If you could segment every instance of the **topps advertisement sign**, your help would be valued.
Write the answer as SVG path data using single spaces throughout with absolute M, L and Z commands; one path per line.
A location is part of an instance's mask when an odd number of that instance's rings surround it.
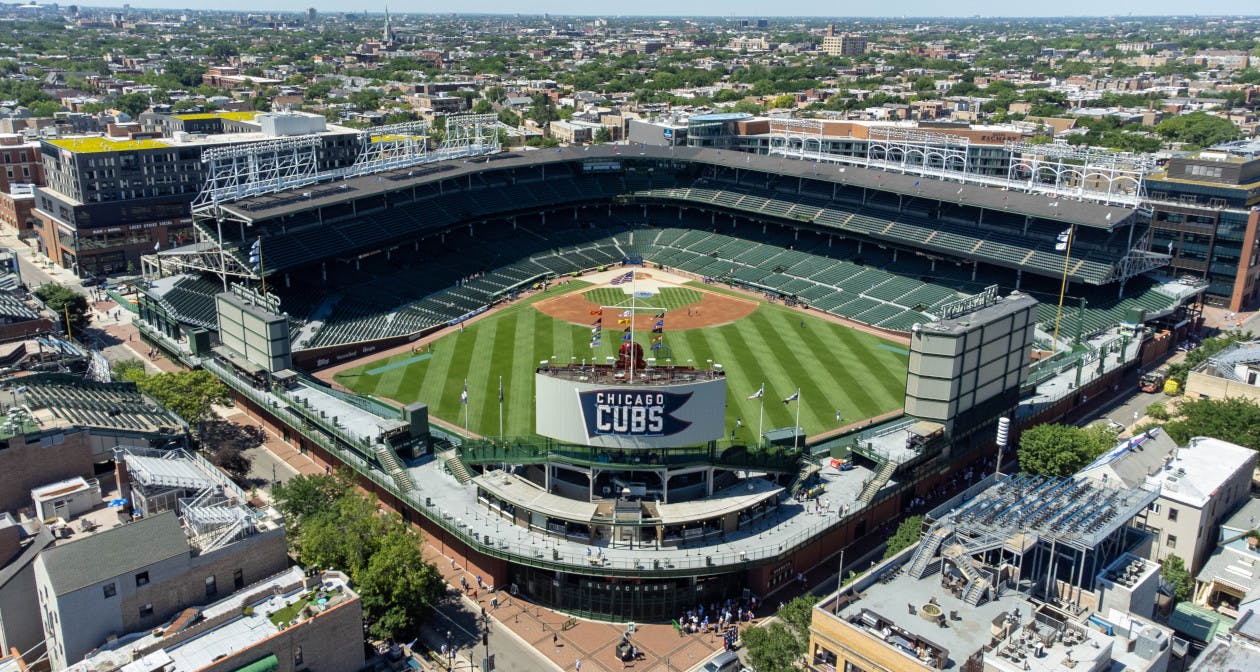
M 538 434 L 574 444 L 626 448 L 647 448 L 681 446 L 702 443 L 723 437 L 726 387 L 724 379 L 655 386 L 624 386 L 588 383 L 549 376 L 540 372 L 537 376 L 536 427 Z

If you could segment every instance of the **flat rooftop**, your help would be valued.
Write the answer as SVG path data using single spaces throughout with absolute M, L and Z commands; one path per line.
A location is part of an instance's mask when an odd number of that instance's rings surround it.
M 1249 462 L 1254 468 L 1257 452 L 1216 438 L 1192 438 L 1189 445 L 1179 448 L 1175 456 L 1164 468 L 1148 479 L 1148 483 L 1162 488 L 1162 494 L 1166 498 L 1200 508 L 1206 506 L 1212 495 L 1234 474 Z
M 290 401 L 296 401 L 306 409 L 330 421 L 336 420 L 341 430 L 360 441 L 366 440 L 371 444 L 380 442 L 381 435 L 409 426 L 401 420 L 389 419 L 363 409 L 320 389 L 302 385 L 286 391 Z
M 253 646 L 279 633 L 281 628 L 273 621 L 273 614 L 299 602 L 307 591 L 304 587 L 305 574 L 302 568 L 295 566 L 262 582 L 250 585 L 229 597 L 200 609 L 200 620 L 210 620 L 234 614 L 239 616 L 189 639 L 179 640 L 181 629 L 171 631 L 181 618 L 177 616 L 160 629 L 129 634 L 98 649 L 95 654 L 68 668 L 69 672 L 88 672 L 103 668 L 116 668 L 124 672 L 161 669 L 165 672 L 194 672 L 208 667 L 217 660 Z M 326 596 L 312 605 L 316 618 L 323 612 L 357 598 L 347 581 L 336 573 L 326 573 L 319 588 Z M 244 615 L 245 606 L 252 607 L 252 615 Z M 269 594 L 265 599 L 256 599 L 260 593 Z M 153 649 L 141 658 L 140 651 Z M 165 639 L 173 640 L 170 645 L 162 645 Z

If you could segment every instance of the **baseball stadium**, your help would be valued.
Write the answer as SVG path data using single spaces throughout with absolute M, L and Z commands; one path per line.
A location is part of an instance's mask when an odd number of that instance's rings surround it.
M 1059 416 L 1170 346 L 1193 320 L 1202 287 L 1158 274 L 1168 257 L 1150 251 L 1147 214 L 1117 198 L 1096 197 L 1097 175 L 1054 183 L 1019 172 L 1025 188 L 952 172 L 921 145 L 917 163 L 881 150 L 880 160 L 792 154 L 790 141 L 777 156 L 701 148 L 623 145 L 502 153 L 475 128 L 459 151 L 416 150 L 418 129 L 365 132 L 365 159 L 352 171 L 323 175 L 292 167 L 304 144 L 204 157 L 212 174 L 193 214 L 198 242 L 145 257 L 148 285 L 139 300 L 140 330 L 152 344 L 225 380 L 241 408 L 320 462 L 353 469 L 361 483 L 420 529 L 432 545 L 516 596 L 579 616 L 612 620 L 668 621 L 694 604 L 767 595 L 900 515 L 910 503 L 993 454 L 997 419 L 1010 416 L 1017 427 Z

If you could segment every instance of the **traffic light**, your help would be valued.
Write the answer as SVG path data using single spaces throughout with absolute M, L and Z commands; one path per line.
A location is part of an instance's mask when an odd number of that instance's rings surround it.
M 488 646 L 488 631 L 484 631 L 482 634 L 482 642 L 483 646 Z

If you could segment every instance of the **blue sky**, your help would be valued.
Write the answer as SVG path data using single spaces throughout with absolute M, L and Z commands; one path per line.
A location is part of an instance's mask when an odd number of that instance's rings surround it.
M 526 2 L 502 0 L 465 0 L 457 3 L 391 2 L 391 10 L 398 12 L 425 12 L 444 11 L 502 13 L 542 13 L 594 15 L 610 15 L 607 10 L 617 7 L 626 15 L 648 15 L 735 16 L 743 17 L 810 16 L 841 18 L 859 16 L 1046 16 L 1049 11 L 1058 16 L 1097 16 L 1104 10 L 1111 16 L 1184 14 L 1191 11 L 1212 15 L 1227 14 L 1260 13 L 1260 7 L 1255 0 L 1211 0 L 1199 3 L 1187 3 L 1183 0 L 1120 0 L 1102 4 L 1094 0 L 1062 0 L 1052 3 L 1013 3 L 1006 0 L 959 0 L 948 4 L 933 0 L 905 0 L 895 3 L 838 3 L 833 0 L 800 0 L 788 3 L 773 3 L 762 0 L 696 0 L 681 3 L 676 0 L 639 0 L 627 3 L 593 3 L 588 0 L 535 0 Z M 131 0 L 132 7 L 153 7 L 266 11 L 298 11 L 314 5 L 319 11 L 338 12 L 358 10 L 382 12 L 386 2 L 373 0 L 352 5 L 326 0 Z M 77 2 L 81 6 L 122 6 L 121 0 Z M 61 0 L 61 5 L 74 4 L 74 0 Z

